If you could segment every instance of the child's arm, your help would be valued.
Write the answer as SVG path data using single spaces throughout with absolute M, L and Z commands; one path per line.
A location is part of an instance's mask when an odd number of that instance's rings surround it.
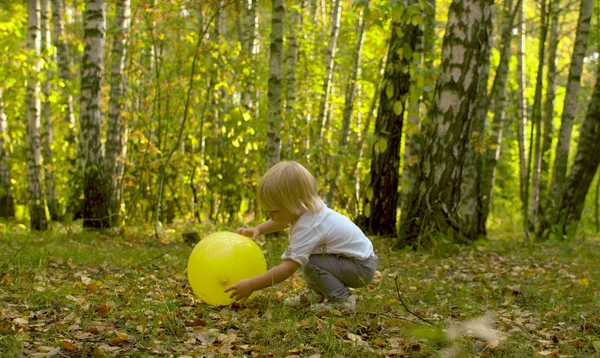
M 300 264 L 292 260 L 284 260 L 281 264 L 264 273 L 249 279 L 245 279 L 238 282 L 238 283 L 227 288 L 225 292 L 233 291 L 230 297 L 238 301 L 244 301 L 255 291 L 272 286 L 289 278 L 300 266 Z
M 267 220 L 269 221 L 264 222 L 253 228 L 240 228 L 236 230 L 237 233 L 243 235 L 251 237 L 255 239 L 261 235 L 264 235 L 269 233 L 281 231 L 289 226 L 286 224 L 278 223 L 272 220 Z

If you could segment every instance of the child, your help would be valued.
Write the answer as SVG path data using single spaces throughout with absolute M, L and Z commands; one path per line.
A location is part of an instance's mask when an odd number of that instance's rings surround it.
M 303 306 L 318 302 L 322 308 L 354 308 L 356 299 L 347 287 L 357 288 L 364 287 L 373 280 L 378 260 L 374 253 L 372 243 L 354 223 L 345 216 L 327 207 L 318 195 L 315 179 L 306 168 L 296 162 L 286 161 L 278 163 L 268 170 L 259 183 L 257 194 L 259 205 L 266 210 L 270 219 L 252 228 L 237 228 L 238 233 L 255 239 L 261 235 L 279 231 L 289 227 L 289 246 L 281 257 L 282 263 L 266 272 L 249 279 L 245 279 L 227 288 L 225 292 L 232 291 L 231 297 L 238 301 L 245 301 L 254 291 L 274 285 L 287 279 L 300 267 L 309 289 L 307 293 L 288 298 L 283 302 L 295 306 Z M 321 303 L 327 297 L 329 304 Z

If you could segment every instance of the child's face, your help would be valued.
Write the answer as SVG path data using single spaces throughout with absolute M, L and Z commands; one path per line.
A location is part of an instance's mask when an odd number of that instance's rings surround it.
M 278 223 L 287 224 L 289 224 L 296 221 L 299 217 L 299 216 L 292 213 L 287 209 L 283 208 L 280 209 L 272 211 L 268 211 L 267 213 L 270 219 Z

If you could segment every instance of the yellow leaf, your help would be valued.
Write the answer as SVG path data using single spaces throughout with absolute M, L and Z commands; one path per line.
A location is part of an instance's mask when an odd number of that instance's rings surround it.
M 377 339 L 373 340 L 373 343 L 380 347 L 385 347 L 387 344 L 388 343 L 384 340 L 380 338 L 375 338 Z
M 416 15 L 411 18 L 412 25 L 415 26 L 419 25 L 423 23 L 423 20 L 420 15 Z
M 418 163 L 419 163 L 419 159 L 420 159 L 418 155 L 414 155 L 410 157 L 409 156 L 407 163 L 409 167 L 414 165 Z
M 580 279 L 579 282 L 582 285 L 587 287 L 588 285 L 589 287 L 589 279 L 587 278 L 582 278 L 584 279 Z

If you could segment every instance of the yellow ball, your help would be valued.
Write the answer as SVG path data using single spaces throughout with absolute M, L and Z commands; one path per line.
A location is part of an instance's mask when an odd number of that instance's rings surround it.
M 267 267 L 265 259 L 261 249 L 252 239 L 232 232 L 217 232 L 207 236 L 197 243 L 190 255 L 188 262 L 188 279 L 195 295 L 207 304 L 216 306 L 229 305 L 235 301 L 229 297 L 231 292 L 224 293 L 225 289 L 241 280 L 266 272 Z M 249 299 L 253 298 L 257 294 L 254 292 Z

